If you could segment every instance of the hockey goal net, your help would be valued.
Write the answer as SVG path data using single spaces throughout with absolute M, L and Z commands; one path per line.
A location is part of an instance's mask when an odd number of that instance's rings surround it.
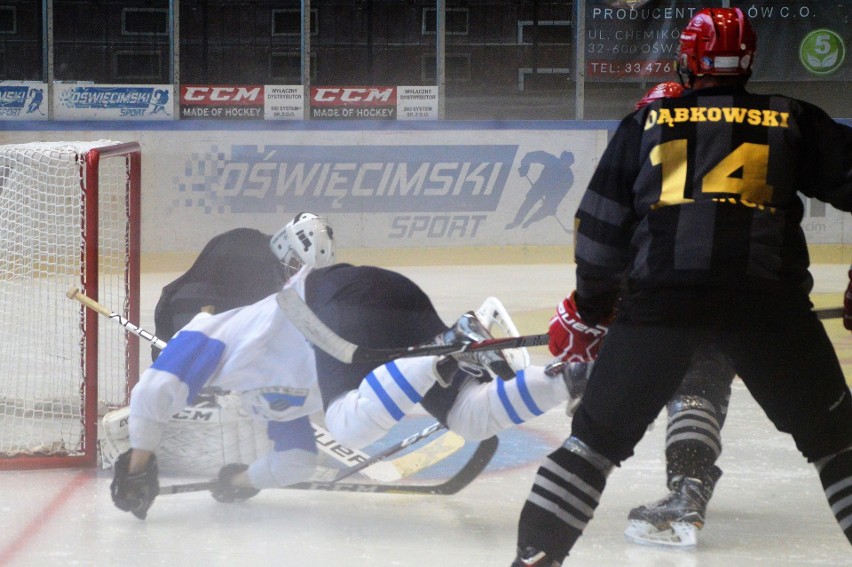
M 0 337 L 0 469 L 95 466 L 97 459 L 98 414 L 127 403 L 130 389 L 139 376 L 138 341 L 124 332 L 99 323 L 98 314 L 65 297 L 72 285 L 130 320 L 138 321 L 140 184 L 141 153 L 138 143 L 100 142 L 45 142 L 0 146 Z

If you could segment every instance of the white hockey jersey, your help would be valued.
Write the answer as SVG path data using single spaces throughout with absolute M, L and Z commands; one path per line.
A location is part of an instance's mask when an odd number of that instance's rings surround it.
M 246 411 L 252 416 L 269 421 L 268 432 L 277 453 L 298 449 L 315 456 L 316 448 L 308 416 L 323 409 L 317 381 L 313 349 L 305 338 L 287 318 L 277 304 L 274 294 L 254 304 L 215 315 L 199 314 L 175 336 L 150 368 L 145 371 L 131 394 L 129 428 L 131 447 L 155 451 L 170 417 L 192 402 L 201 390 L 213 388 L 239 393 Z M 249 473 L 258 489 L 302 480 L 285 471 L 282 463 L 268 461 L 280 459 L 280 455 L 270 455 L 265 463 L 254 463 Z M 306 467 L 309 463 L 304 455 L 298 458 Z

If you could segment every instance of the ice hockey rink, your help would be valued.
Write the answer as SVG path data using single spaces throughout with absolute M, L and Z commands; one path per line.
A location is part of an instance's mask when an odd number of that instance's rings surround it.
M 114 508 L 109 493 L 111 470 L 55 470 L 0 472 L 0 566 L 247 566 L 434 567 L 439 566 L 508 567 L 513 559 L 517 519 L 540 460 L 567 436 L 571 424 L 560 407 L 521 427 L 501 433 L 499 450 L 486 470 L 464 490 L 451 496 L 339 493 L 298 490 L 268 490 L 242 504 L 220 505 L 205 492 L 158 497 L 144 522 Z M 790 439 L 776 431 L 737 380 L 723 434 L 724 448 L 719 464 L 724 471 L 709 508 L 706 527 L 699 533 L 699 546 L 688 551 L 629 544 L 623 536 L 628 510 L 664 495 L 663 443 L 666 420 L 662 414 L 637 448 L 636 456 L 613 472 L 595 518 L 564 565 L 604 567 L 784 567 L 852 565 L 852 554 L 826 503 L 815 471 L 797 452 Z M 501 299 L 524 334 L 544 332 L 552 309 L 574 285 L 571 265 L 548 265 L 399 267 L 426 290 L 447 322 L 493 295 Z M 815 265 L 817 307 L 839 307 L 847 281 L 845 265 Z M 178 274 L 143 273 L 142 327 L 153 329 L 153 308 L 161 288 Z M 826 322 L 849 377 L 852 364 L 852 338 L 837 319 Z M 460 454 L 418 475 L 412 482 L 440 482 L 476 444 L 469 441 Z M 397 440 L 431 422 L 428 417 L 414 416 L 393 432 Z M 550 360 L 544 347 L 531 350 L 534 364 Z M 163 486 L 180 479 L 160 478 Z

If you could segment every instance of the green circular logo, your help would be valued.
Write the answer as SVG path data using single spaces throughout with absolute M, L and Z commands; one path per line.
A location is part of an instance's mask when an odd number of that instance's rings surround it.
M 801 64 L 810 72 L 818 75 L 826 75 L 834 72 L 843 64 L 846 49 L 842 37 L 834 31 L 827 29 L 818 29 L 812 31 L 805 36 L 800 45 L 799 50 Z

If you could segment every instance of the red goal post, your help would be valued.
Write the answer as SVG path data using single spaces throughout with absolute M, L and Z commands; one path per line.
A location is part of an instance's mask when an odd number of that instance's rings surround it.
M 139 321 L 141 151 L 138 143 L 101 140 L 94 142 L 40 142 L 0 146 L 0 336 L 0 470 L 96 465 L 99 415 L 126 404 L 139 373 L 138 339 L 99 322 L 98 314 L 64 297 L 69 286 L 76 286 L 130 320 Z

